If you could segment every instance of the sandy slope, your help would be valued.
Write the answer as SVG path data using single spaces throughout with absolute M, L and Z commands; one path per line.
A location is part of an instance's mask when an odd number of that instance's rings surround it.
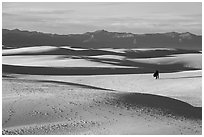
M 2 64 L 3 71 L 2 98 L 2 118 L 3 134 L 201 134 L 202 128 L 201 110 L 202 94 L 202 64 L 201 60 L 202 54 L 186 51 L 182 54 L 175 53 L 174 49 L 136 49 L 129 50 L 123 49 L 101 49 L 97 50 L 87 49 L 78 49 L 67 47 L 42 47 L 44 46 L 19 49 L 11 49 L 3 51 Z M 154 70 L 159 68 L 160 74 L 160 79 L 156 80 L 151 76 Z
M 194 106 L 199 106 L 199 108 L 202 104 L 202 71 L 197 70 L 199 71 L 191 71 L 172 73 L 162 73 L 160 74 L 160 78 L 159 80 L 155 80 L 152 76 L 152 74 L 139 74 L 117 75 L 101 75 L 93 76 L 95 75 L 87 76 L 54 76 L 26 75 L 20 75 L 20 77 L 24 77 L 27 79 L 48 80 L 55 81 L 68 82 L 86 85 L 119 91 L 131 92 L 146 93 L 165 96 L 170 97 L 181 100 L 190 104 Z
M 161 65 L 170 64 L 182 64 L 187 67 L 196 68 L 200 68 L 201 70 L 202 66 L 202 55 L 200 54 L 178 54 L 174 55 L 170 55 L 169 57 L 162 57 L 154 58 L 138 59 L 127 59 L 135 62 L 138 62 L 150 64 L 163 64 Z
M 194 108 L 184 103 L 170 99 L 171 98 L 156 97 L 149 95 L 131 94 L 114 92 L 109 90 L 102 90 L 90 87 L 56 83 L 21 80 L 14 78 L 3 78 L 3 115 L 2 120 L 3 130 L 3 134 L 201 134 L 201 122 L 200 118 L 185 118 L 181 115 L 177 115 L 171 111 L 167 113 L 162 109 L 158 109 L 161 103 L 159 100 L 166 100 L 166 102 L 175 103 L 174 105 L 179 106 L 181 110 L 183 108 L 191 111 L 194 112 Z M 141 104 L 152 98 L 154 102 L 158 100 L 158 104 L 150 107 Z M 132 97 L 143 102 L 139 105 L 137 101 L 131 100 Z M 169 106 L 165 106 L 166 108 L 172 108 Z M 138 99 L 142 97 L 142 100 Z
M 63 49 L 78 50 L 85 50 L 87 49 L 78 48 L 74 48 L 66 46 L 59 47 L 53 46 L 38 46 L 34 47 L 26 47 L 22 48 L 10 49 L 6 49 L 2 50 L 2 55 L 6 55 L 17 54 L 23 54 L 27 53 L 25 54 L 29 53 L 31 54 L 34 53 L 41 53 L 45 52 L 54 51 L 60 48 Z
M 128 49 L 130 50 L 124 49 L 100 49 L 96 50 L 92 49 L 81 49 L 66 47 L 38 46 L 40 47 L 32 47 L 13 49 L 7 49 L 2 51 L 3 58 L 2 59 L 2 63 L 11 65 L 30 66 L 35 66 L 58 67 L 102 67 L 117 68 L 138 67 L 146 69 L 150 69 L 150 67 L 164 69 L 164 70 L 170 67 L 173 71 L 175 68 L 178 72 L 178 69 L 182 70 L 191 69 L 202 69 L 202 63 L 201 59 L 203 54 L 197 53 L 193 53 L 196 51 L 187 51 L 172 49 L 161 48 L 145 49 Z M 123 51 L 122 53 L 118 53 L 118 51 Z
M 2 62 L 4 64 L 16 65 L 21 66 L 36 66 L 53 67 L 99 67 L 116 68 L 128 68 L 128 66 L 120 66 L 109 64 L 97 62 L 94 62 L 87 59 L 82 59 L 78 57 L 67 57 L 60 55 L 34 55 L 32 56 L 4 56 Z
M 34 53 L 38 53 L 48 51 L 52 51 L 57 49 L 57 47 L 51 46 L 40 46 L 38 47 L 26 47 L 22 48 L 10 49 L 6 49 L 2 50 L 2 55 L 16 54 L 31 53 L 29 54 Z

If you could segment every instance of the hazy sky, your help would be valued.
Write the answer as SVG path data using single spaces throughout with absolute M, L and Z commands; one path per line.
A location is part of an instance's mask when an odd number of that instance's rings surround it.
M 12 29 L 17 28 L 23 30 L 30 30 L 44 32 L 63 34 L 77 33 L 81 33 L 93 31 L 103 29 L 110 31 L 124 32 L 141 33 L 172 32 L 170 31 L 183 32 L 190 32 L 196 34 L 202 34 L 202 6 L 201 2 L 199 3 L 155 3 L 148 3 L 150 2 L 140 3 L 137 2 L 133 3 L 87 3 L 52 3 L 30 3 L 32 2 L 24 3 L 17 2 L 19 3 L 4 2 L 2 10 L 3 28 Z

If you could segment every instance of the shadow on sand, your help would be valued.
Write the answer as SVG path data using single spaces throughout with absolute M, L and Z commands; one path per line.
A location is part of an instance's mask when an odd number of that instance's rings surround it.
M 56 81 L 46 80 L 37 80 L 37 82 L 44 82 L 55 83 L 60 84 L 77 86 L 79 87 L 93 89 L 101 90 L 116 91 L 113 93 L 110 93 L 110 96 L 114 96 L 116 104 L 124 105 L 130 107 L 145 107 L 150 108 L 157 109 L 161 110 L 164 115 L 173 114 L 171 115 L 182 116 L 188 118 L 198 119 L 202 119 L 202 107 L 195 107 L 185 102 L 175 99 L 168 97 L 150 94 L 138 93 L 126 93 L 119 91 L 121 92 L 115 93 L 116 92 L 118 92 L 115 90 L 102 88 L 93 86 L 75 83 L 69 82 Z
M 119 97 L 117 97 L 117 102 L 121 102 L 122 104 L 123 105 L 131 107 L 135 107 L 136 106 L 152 108 L 161 110 L 162 111 L 164 115 L 172 114 L 178 116 L 183 116 L 187 118 L 200 119 L 202 119 L 202 107 L 195 107 L 185 102 L 175 99 L 167 97 L 156 95 L 149 94 L 135 93 L 123 93 L 121 94 L 115 95 Z
M 103 88 L 93 86 L 82 84 L 75 83 L 69 82 L 58 81 L 46 80 L 37 80 L 37 82 L 46 82 L 60 84 L 66 85 L 70 85 L 79 87 L 91 89 L 104 90 L 115 91 L 115 90 Z
M 137 74 L 152 73 L 154 72 L 156 67 L 158 68 L 159 67 L 160 68 L 160 72 L 163 73 L 177 72 L 186 70 L 197 70 L 199 69 L 191 68 L 187 68 L 183 67 L 180 65 L 172 65 L 174 66 L 170 68 L 169 66 L 158 66 L 150 65 L 143 67 L 142 68 L 141 64 L 139 68 L 115 68 L 89 67 L 39 67 L 27 66 L 23 66 L 7 65 L 3 64 L 2 67 L 2 72 L 5 73 L 23 74 L 36 75 L 99 75 L 118 74 Z
M 124 105 L 130 107 L 146 107 L 150 108 L 157 109 L 161 110 L 164 115 L 173 114 L 171 115 L 182 116 L 188 118 L 198 119 L 202 119 L 202 107 L 195 107 L 185 102 L 175 99 L 163 96 L 155 95 L 151 94 L 135 93 L 123 93 L 119 92 L 117 93 L 110 94 L 114 96 L 115 96 L 116 100 L 115 101 L 121 105 Z M 77 86 L 84 88 L 87 88 L 101 90 L 117 91 L 115 90 L 102 88 L 88 85 L 81 84 L 69 82 L 54 81 L 46 80 L 36 80 L 39 82 L 45 82 L 61 84 Z
M 202 78 L 202 76 L 189 76 L 187 77 L 180 77 L 168 78 L 159 78 L 162 79 L 180 79 L 193 78 Z
M 170 115 L 179 116 L 187 118 L 196 119 L 202 119 L 202 107 L 195 107 L 185 102 L 175 99 L 168 97 L 150 94 L 138 93 L 131 93 L 118 91 L 110 89 L 103 88 L 87 85 L 69 82 L 58 81 L 46 80 L 25 80 L 28 81 L 43 82 L 50 83 L 54 83 L 58 84 L 69 85 L 84 88 L 94 89 L 98 90 L 115 91 L 113 92 L 106 92 L 108 102 L 111 102 L 118 106 L 122 106 L 128 108 L 146 108 L 159 110 L 162 114 L 167 116 Z M 19 80 L 23 80 L 24 82 L 24 79 L 17 79 Z M 150 113 L 149 110 L 148 113 Z
M 23 56 L 30 55 L 65 55 L 84 56 L 89 56 L 108 55 L 117 55 L 122 56 L 128 58 L 148 58 L 165 57 L 169 57 L 169 55 L 181 54 L 192 53 L 200 53 L 199 51 L 193 50 L 176 49 L 172 50 L 164 49 L 146 50 L 144 51 L 133 49 L 127 49 L 122 53 L 120 53 L 112 51 L 108 51 L 100 49 L 91 49 L 77 50 L 62 48 L 58 47 L 57 49 L 45 51 L 31 52 L 25 53 L 27 52 L 15 53 L 11 53 L 3 54 L 3 56 L 8 56 L 25 55 Z

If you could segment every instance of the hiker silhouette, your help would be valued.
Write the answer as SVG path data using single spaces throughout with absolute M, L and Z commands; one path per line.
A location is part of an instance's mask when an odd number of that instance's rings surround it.
M 159 72 L 160 71 L 156 70 L 153 75 L 153 77 L 156 77 L 154 78 L 159 79 Z

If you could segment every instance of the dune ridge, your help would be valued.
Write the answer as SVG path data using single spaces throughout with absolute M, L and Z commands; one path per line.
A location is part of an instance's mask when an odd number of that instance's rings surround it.
M 132 134 L 163 134 L 167 133 L 176 134 L 200 134 L 200 121 L 202 118 L 200 114 L 202 109 L 199 107 L 194 107 L 184 102 L 167 97 L 148 94 L 132 93 L 124 93 L 113 92 L 109 90 L 78 85 L 74 85 L 69 83 L 61 83 L 50 81 L 42 81 L 24 80 L 13 78 L 4 78 L 5 86 L 3 86 L 3 96 L 8 96 L 7 91 L 15 86 L 16 90 L 10 91 L 9 95 L 12 94 L 17 97 L 15 101 L 8 98 L 3 98 L 3 106 L 8 105 L 8 112 L 3 107 L 3 127 L 2 134 L 71 134 L 126 134 L 130 131 L 128 129 L 132 127 L 137 127 Z M 116 130 L 121 126 L 121 122 L 129 120 L 131 121 L 127 127 L 120 131 Z M 154 127 L 156 126 L 164 129 L 162 131 L 158 131 Z M 197 121 L 192 128 L 190 122 Z M 147 125 L 137 124 L 146 121 Z M 7 120 L 6 113 L 11 113 L 8 118 Z M 170 125 L 166 127 L 161 127 L 167 123 Z M 176 124 L 178 120 L 181 121 L 179 125 Z M 22 90 L 22 92 L 18 92 L 18 88 Z M 21 125 L 15 125 L 20 122 L 21 120 Z M 31 113 L 33 115 L 26 115 Z M 189 129 L 192 130 L 190 133 Z M 175 132 L 170 132 L 172 130 Z
M 201 60 L 202 55 L 199 51 L 189 50 L 157 48 L 149 49 L 141 50 L 143 49 L 119 49 L 125 52 L 121 53 L 115 52 L 113 50 L 93 49 L 76 50 L 75 48 L 54 47 L 50 46 L 42 46 L 40 47 L 35 47 L 3 50 L 3 71 L 7 72 L 23 74 L 27 74 L 64 75 L 91 75 L 114 74 L 126 74 L 151 73 L 158 68 L 162 73 L 172 72 L 176 72 L 190 70 L 197 70 L 202 69 Z M 17 59 L 19 62 L 14 61 Z M 48 71 L 44 70 L 47 69 Z
M 143 68 L 118 68 L 98 67 L 39 67 L 25 66 L 9 65 L 3 64 L 2 67 L 4 73 L 12 73 L 21 74 L 40 75 L 99 75 L 118 74 L 137 74 L 152 73 L 159 66 L 155 65 L 146 65 L 149 67 Z M 170 65 L 166 65 L 160 66 L 160 72 L 164 73 L 177 72 L 188 70 L 201 70 L 197 68 L 195 68 L 183 67 L 182 65 L 178 64 L 173 65 L 174 67 L 175 68 L 170 68 L 171 64 Z M 139 63 L 137 64 L 143 65 L 143 63 Z
M 2 55 L 5 56 L 27 55 L 67 55 L 86 56 L 106 55 L 117 55 L 126 57 L 131 58 L 147 58 L 152 57 L 150 58 L 157 57 L 161 57 L 176 54 L 198 53 L 200 53 L 199 51 L 195 50 L 176 49 L 172 48 L 173 49 L 165 48 L 160 48 L 138 49 L 93 49 L 88 49 L 80 48 L 76 49 L 76 48 L 67 47 L 45 46 L 38 46 L 36 47 L 29 47 L 10 49 L 5 49 L 2 51 Z
M 62 134 L 70 135 L 79 134 L 83 135 L 90 134 L 102 135 L 133 134 L 137 135 L 182 134 L 202 134 L 202 55 L 201 51 L 166 48 L 136 49 L 113 49 L 109 48 L 99 49 L 91 49 L 67 47 L 43 46 L 31 47 L 11 49 L 3 49 L 2 62 L 2 135 L 9 135 L 18 134 L 23 135 L 37 134 L 40 135 L 64 135 Z M 155 70 L 159 70 L 160 74 L 160 79 L 155 79 L 152 75 Z

